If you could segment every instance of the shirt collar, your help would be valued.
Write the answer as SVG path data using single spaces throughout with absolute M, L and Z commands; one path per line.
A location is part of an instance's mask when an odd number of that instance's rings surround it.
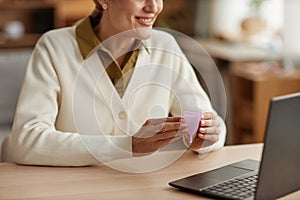
M 101 41 L 100 41 L 95 33 L 91 24 L 90 17 L 87 17 L 77 24 L 76 27 L 75 34 L 76 32 L 76 39 L 81 53 L 84 59 L 86 59 L 86 58 L 92 50 L 100 44 L 101 44 Z M 146 41 L 142 41 L 141 43 L 142 45 L 146 50 L 149 55 L 150 53 L 150 52 L 146 44 Z M 102 49 L 102 46 L 99 47 Z

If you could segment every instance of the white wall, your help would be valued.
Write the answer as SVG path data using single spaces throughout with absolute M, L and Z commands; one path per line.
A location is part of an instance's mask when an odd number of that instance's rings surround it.
M 208 30 L 207 30 L 210 35 L 214 35 L 218 33 L 237 33 L 240 29 L 240 24 L 243 19 L 250 15 L 249 0 L 209 0 L 209 10 L 206 15 L 208 22 Z M 266 21 L 270 30 L 277 30 L 281 28 L 283 24 L 284 0 L 265 0 L 262 6 L 261 10 L 261 14 L 262 18 Z M 196 30 L 199 33 L 204 31 L 199 29 L 204 27 L 197 23 L 203 23 L 203 15 L 200 13 L 198 13 L 198 19 L 196 25 Z M 205 12 L 201 7 L 202 4 L 200 2 L 198 12 Z
M 286 58 L 291 60 L 293 65 L 295 65 L 295 67 L 300 68 L 300 28 L 299 24 L 300 14 L 300 1 L 298 0 L 285 0 L 285 12 L 284 19 L 285 17 L 284 32 L 283 39 L 284 53 Z

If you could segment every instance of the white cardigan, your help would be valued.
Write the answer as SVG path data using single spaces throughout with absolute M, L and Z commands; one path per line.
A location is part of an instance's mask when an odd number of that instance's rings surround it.
M 95 164 L 100 161 L 105 162 L 122 158 L 132 157 L 131 142 L 131 137 L 147 119 L 157 117 L 167 117 L 169 113 L 175 116 L 180 116 L 184 110 L 194 111 L 214 111 L 208 97 L 199 84 L 192 68 L 180 49 L 173 37 L 165 32 L 154 30 L 151 39 L 146 41 L 150 54 L 141 46 L 135 68 L 128 86 L 122 99 L 118 95 L 103 66 L 95 50 L 84 60 L 79 50 L 75 34 L 75 26 L 51 31 L 43 35 L 37 44 L 30 60 L 20 94 L 14 121 L 12 135 L 12 148 L 13 160 L 18 163 L 25 164 L 65 166 L 79 166 Z M 226 129 L 223 120 L 221 138 L 210 150 L 219 148 L 224 145 Z

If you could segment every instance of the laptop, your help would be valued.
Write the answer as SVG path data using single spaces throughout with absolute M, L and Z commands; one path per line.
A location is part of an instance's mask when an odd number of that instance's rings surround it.
M 293 94 L 272 98 L 270 102 L 266 131 L 265 135 L 263 152 L 261 161 L 247 159 L 206 172 L 197 174 L 170 182 L 169 185 L 182 190 L 217 199 L 252 199 L 265 200 L 278 198 L 300 189 L 300 93 Z

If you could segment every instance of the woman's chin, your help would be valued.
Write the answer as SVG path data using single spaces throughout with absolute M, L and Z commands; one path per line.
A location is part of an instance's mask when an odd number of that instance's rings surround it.
M 150 27 L 148 28 L 138 28 L 134 29 L 131 31 L 130 32 L 131 37 L 132 37 L 139 40 L 145 40 L 149 39 L 152 35 L 152 28 Z

